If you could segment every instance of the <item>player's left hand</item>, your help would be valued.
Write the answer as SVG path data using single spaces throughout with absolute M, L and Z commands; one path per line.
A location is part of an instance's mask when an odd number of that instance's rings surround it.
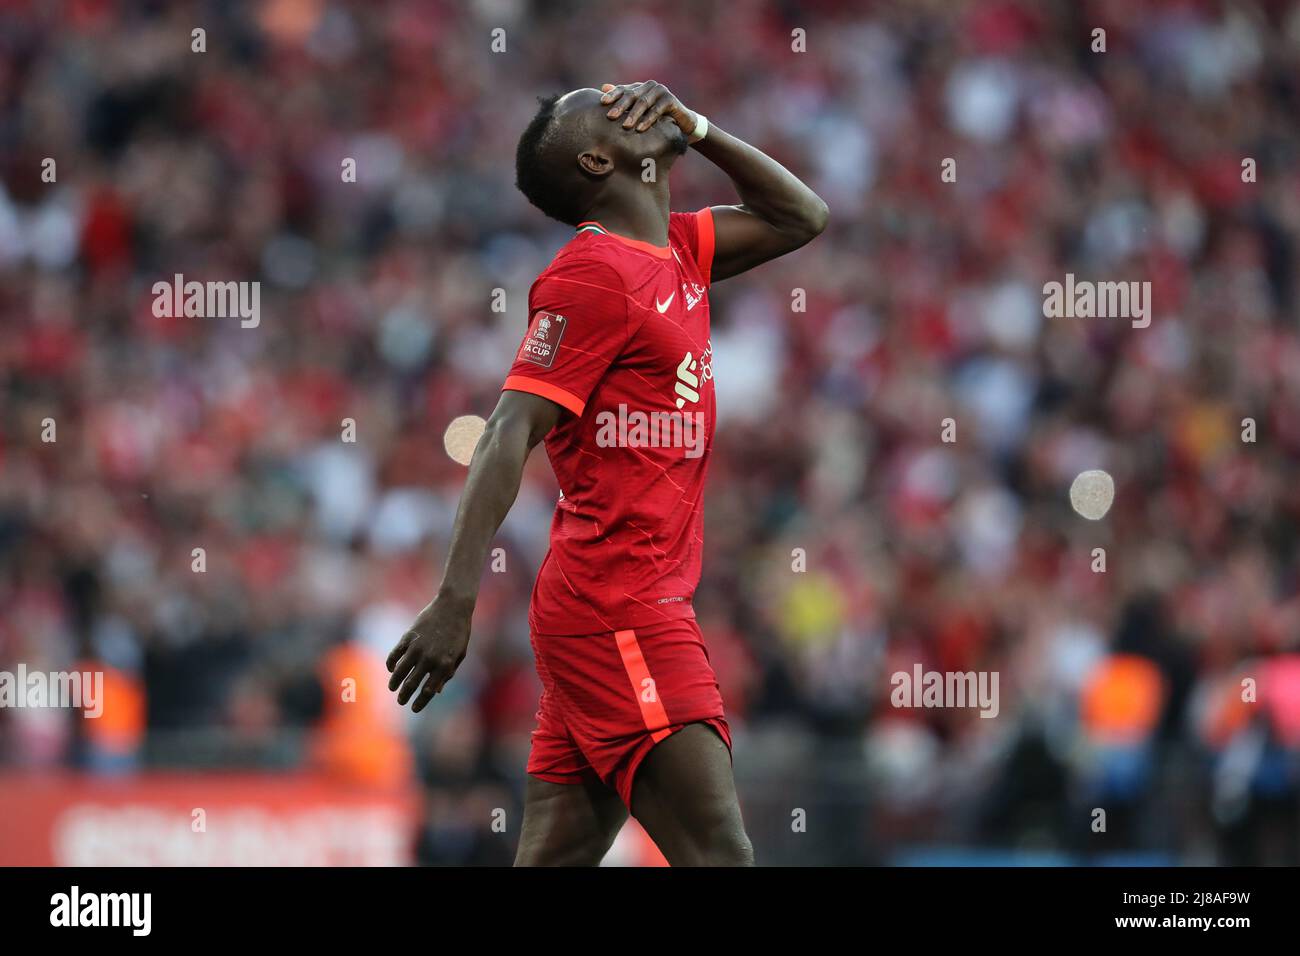
M 622 127 L 640 132 L 648 130 L 662 117 L 667 116 L 687 135 L 693 133 L 698 122 L 697 113 L 685 107 L 667 87 L 655 81 L 645 81 L 640 83 L 624 84 L 602 84 L 601 89 L 604 94 L 600 103 L 611 106 L 606 117 L 613 121 L 623 117 Z

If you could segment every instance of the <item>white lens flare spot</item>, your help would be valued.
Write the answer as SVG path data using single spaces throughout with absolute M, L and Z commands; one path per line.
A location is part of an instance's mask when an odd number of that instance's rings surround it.
M 1077 513 L 1087 519 L 1096 521 L 1104 517 L 1112 505 L 1115 493 L 1114 481 L 1106 471 L 1094 469 L 1082 472 L 1074 480 L 1070 488 L 1069 495 L 1072 506 Z
M 468 466 L 478 442 L 485 429 L 486 423 L 484 419 L 476 415 L 467 415 L 452 419 L 444 434 L 444 446 L 447 453 L 453 460 L 462 465 Z

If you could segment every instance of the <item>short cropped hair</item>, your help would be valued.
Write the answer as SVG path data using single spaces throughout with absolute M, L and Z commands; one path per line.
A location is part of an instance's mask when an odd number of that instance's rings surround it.
M 570 225 L 577 225 L 584 211 L 579 208 L 579 198 L 573 187 L 573 181 L 564 175 L 562 167 L 556 161 L 557 153 L 564 144 L 555 119 L 555 107 L 561 95 L 539 97 L 539 109 L 520 136 L 516 152 L 516 186 L 529 202 L 549 217 Z

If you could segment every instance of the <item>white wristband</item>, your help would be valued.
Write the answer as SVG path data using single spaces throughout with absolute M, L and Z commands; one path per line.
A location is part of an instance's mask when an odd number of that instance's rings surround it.
M 706 116 L 701 113 L 697 113 L 697 123 L 693 131 L 688 138 L 688 144 L 694 144 L 704 139 L 707 134 L 709 128 L 709 124 Z

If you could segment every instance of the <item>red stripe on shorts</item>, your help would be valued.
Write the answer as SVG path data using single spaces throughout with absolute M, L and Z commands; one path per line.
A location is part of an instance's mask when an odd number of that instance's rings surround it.
M 633 630 L 620 630 L 614 635 L 625 670 L 629 678 L 645 724 L 653 740 L 657 742 L 670 734 L 668 717 L 658 694 L 657 686 L 651 677 L 640 647 Z M 647 700 L 644 693 L 648 690 L 654 699 Z

